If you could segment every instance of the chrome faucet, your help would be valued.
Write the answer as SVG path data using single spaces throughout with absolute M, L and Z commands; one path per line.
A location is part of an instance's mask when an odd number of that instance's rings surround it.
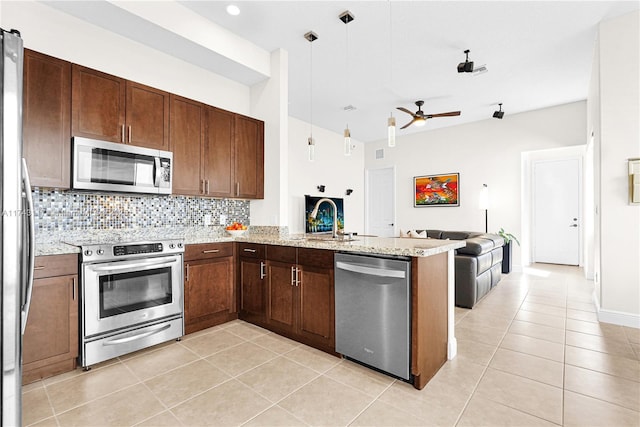
M 331 206 L 332 204 L 333 212 L 332 235 L 333 239 L 338 237 L 337 230 L 338 232 L 337 217 L 337 207 L 334 201 L 328 198 L 322 198 L 317 201 L 311 214 L 311 218 L 316 219 L 318 212 L 319 206 L 324 202 L 328 202 Z

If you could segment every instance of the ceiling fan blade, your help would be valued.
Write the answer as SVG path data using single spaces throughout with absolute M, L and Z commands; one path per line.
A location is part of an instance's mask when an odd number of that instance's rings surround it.
M 400 128 L 400 129 L 404 129 L 408 127 L 413 124 L 416 120 L 415 117 L 414 119 L 405 125 Z
M 414 113 L 407 109 L 403 107 L 397 107 L 397 109 L 406 113 L 412 116 L 414 116 Z
M 454 116 L 458 116 L 462 113 L 459 111 L 455 111 L 453 112 L 442 113 L 434 114 L 430 114 L 427 116 L 432 117 L 443 117 Z

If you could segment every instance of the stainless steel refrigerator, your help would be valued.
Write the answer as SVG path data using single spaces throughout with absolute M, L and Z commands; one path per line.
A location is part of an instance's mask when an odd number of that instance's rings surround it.
M 0 198 L 2 217 L 0 232 L 0 250 L 1 296 L 2 316 L 0 320 L 2 335 L 1 345 L 2 379 L 1 393 L 2 403 L 2 426 L 21 426 L 22 335 L 25 329 L 33 280 L 34 242 L 34 227 L 32 211 L 33 207 L 26 163 L 22 157 L 22 106 L 23 72 L 23 42 L 16 30 L 7 31 L 0 29 L 2 56 L 0 60 L 0 89 L 2 97 L 0 108 Z

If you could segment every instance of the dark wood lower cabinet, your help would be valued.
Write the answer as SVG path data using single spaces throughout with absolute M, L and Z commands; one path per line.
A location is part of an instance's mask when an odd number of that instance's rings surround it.
M 237 312 L 235 300 L 235 284 L 233 243 L 221 243 L 217 244 L 188 245 L 185 251 L 184 298 L 185 333 L 190 333 L 220 324 L 237 318 Z
M 36 257 L 32 298 L 23 343 L 23 383 L 27 384 L 38 380 L 76 369 L 76 359 L 78 355 L 78 294 L 77 255 L 56 255 Z

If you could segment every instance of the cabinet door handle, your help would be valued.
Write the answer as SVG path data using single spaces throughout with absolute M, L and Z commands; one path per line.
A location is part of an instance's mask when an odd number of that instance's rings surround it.
M 121 126 L 121 141 L 122 143 L 126 143 L 125 136 L 125 125 L 124 122 Z
M 204 254 L 217 253 L 221 250 L 217 249 L 212 249 L 210 250 L 203 250 L 202 253 Z
M 204 194 L 205 190 L 205 183 L 204 185 L 205 180 L 203 179 L 204 180 L 200 180 L 200 193 L 203 194 Z
M 256 249 L 244 248 L 243 251 L 246 252 L 255 253 L 256 251 Z
M 207 178 L 206 183 L 206 194 L 208 195 L 210 191 L 209 188 L 209 181 Z
M 76 299 L 76 279 L 74 276 L 72 279 L 72 300 L 75 301 Z
M 189 280 L 189 264 L 186 264 L 185 267 L 185 282 L 188 282 Z
M 260 263 L 260 278 L 261 280 L 265 278 L 266 276 L 266 263 L 262 261 Z
M 299 286 L 301 284 L 300 275 L 300 269 L 298 268 L 296 268 L 296 286 Z
M 239 196 L 240 194 L 240 184 L 238 181 L 236 184 L 236 196 Z
M 295 268 L 293 265 L 291 268 L 291 286 L 295 286 L 295 280 L 296 282 L 295 275 Z
M 131 144 L 132 142 L 132 128 L 130 124 L 128 127 L 128 143 Z
M 35 265 L 34 270 L 41 270 L 45 269 L 45 266 L 36 266 Z

